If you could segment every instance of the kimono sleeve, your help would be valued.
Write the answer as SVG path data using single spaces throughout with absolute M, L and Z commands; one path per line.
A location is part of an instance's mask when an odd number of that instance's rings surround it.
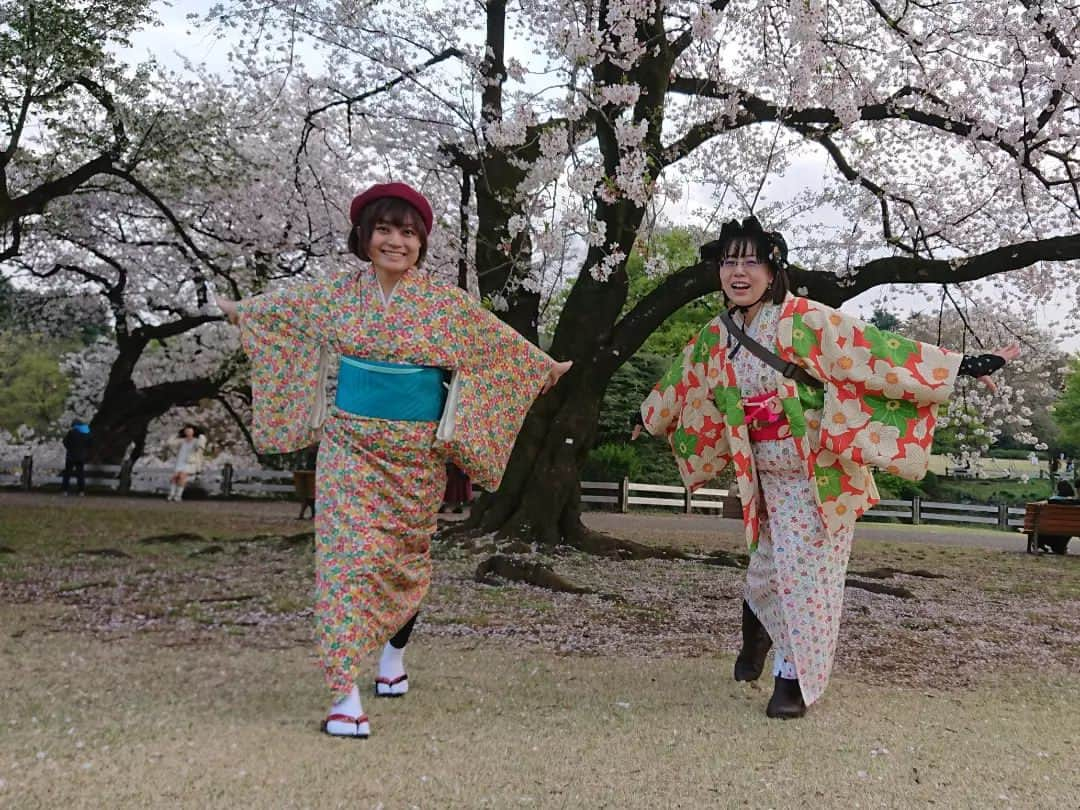
M 645 430 L 654 436 L 669 435 L 676 430 L 678 419 L 685 401 L 684 377 L 692 362 L 692 357 L 697 338 L 689 342 L 681 354 L 671 365 L 641 405 L 641 415 Z
M 323 348 L 331 333 L 331 298 L 325 282 L 315 282 L 246 299 L 238 304 L 242 347 L 250 359 L 253 403 L 252 437 L 260 452 L 291 452 L 314 444 L 319 439 L 318 412 L 325 398 L 326 370 L 326 352 Z
M 483 308 L 463 291 L 449 287 L 447 306 L 451 311 L 447 339 L 453 342 L 450 355 L 456 359 L 454 370 L 458 373 L 460 388 L 453 437 L 441 444 L 442 452 L 474 481 L 490 492 L 498 488 L 517 437 L 531 404 L 540 392 L 553 363 L 550 357 L 509 326 Z
M 917 481 L 927 472 L 939 405 L 950 399 L 963 355 L 883 330 L 830 308 L 804 299 L 788 301 L 777 338 L 782 357 L 797 363 L 826 384 L 825 399 L 821 423 L 821 447 L 857 463 L 875 466 L 897 475 Z
M 682 480 L 687 489 L 694 490 L 713 480 L 730 461 L 731 453 L 725 413 L 731 390 L 737 395 L 737 389 L 730 389 L 720 384 L 721 361 L 718 355 L 720 344 L 720 331 L 714 322 L 709 322 L 687 346 L 650 393 L 641 406 L 642 422 L 650 434 L 667 436 Z M 717 392 L 723 393 L 722 402 L 716 403 Z

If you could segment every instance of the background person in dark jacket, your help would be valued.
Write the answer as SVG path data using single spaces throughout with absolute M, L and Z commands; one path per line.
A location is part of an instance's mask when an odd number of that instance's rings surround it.
M 62 441 L 66 451 L 65 465 L 62 475 L 62 490 L 65 495 L 69 495 L 69 482 L 72 475 L 76 475 L 77 479 L 78 495 L 85 495 L 85 475 L 84 466 L 87 459 L 91 442 L 90 429 L 89 425 L 80 420 L 76 420 Z

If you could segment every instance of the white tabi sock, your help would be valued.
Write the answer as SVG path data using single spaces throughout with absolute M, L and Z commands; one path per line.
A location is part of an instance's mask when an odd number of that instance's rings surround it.
M 179 484 L 176 488 L 176 492 L 175 501 L 181 501 L 183 494 L 184 490 L 184 486 L 179 486 Z
M 773 675 L 792 680 L 797 680 L 798 675 L 793 656 L 786 654 L 783 650 L 778 647 L 774 650 L 773 667 Z
M 382 652 L 379 663 L 379 677 L 392 680 L 397 678 L 406 673 L 403 661 L 404 648 L 397 648 L 387 642 Z
M 395 697 L 405 695 L 408 690 L 408 681 L 403 661 L 404 648 L 397 648 L 387 642 L 380 657 L 378 678 L 375 685 L 376 695 L 386 697 Z
M 332 704 L 327 715 L 342 715 L 354 718 L 359 718 L 363 716 L 363 712 L 358 688 L 354 686 L 348 695 Z M 326 724 L 326 732 L 335 736 L 357 736 L 366 737 L 370 732 L 370 726 L 366 719 L 359 724 L 342 720 L 328 720 Z
M 176 495 L 177 490 L 177 486 L 175 484 L 171 484 L 168 496 L 167 495 L 167 500 L 170 501 L 174 500 Z

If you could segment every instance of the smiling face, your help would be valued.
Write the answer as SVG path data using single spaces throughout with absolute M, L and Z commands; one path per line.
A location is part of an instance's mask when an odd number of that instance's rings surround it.
M 723 291 L 733 306 L 748 307 L 760 301 L 769 289 L 773 280 L 773 271 L 766 262 L 758 259 L 754 242 L 748 239 L 735 239 L 727 247 L 724 258 L 719 268 L 720 280 Z
M 370 261 L 375 269 L 384 273 L 400 274 L 423 261 L 427 245 L 427 235 L 420 213 L 407 202 L 397 198 L 383 198 L 366 205 L 360 213 L 359 220 L 350 233 L 348 245 L 350 251 L 363 260 Z
M 415 266 L 419 261 L 421 241 L 416 229 L 410 222 L 399 226 L 385 221 L 377 221 L 375 225 L 366 251 L 372 264 L 376 269 L 388 274 L 400 274 Z

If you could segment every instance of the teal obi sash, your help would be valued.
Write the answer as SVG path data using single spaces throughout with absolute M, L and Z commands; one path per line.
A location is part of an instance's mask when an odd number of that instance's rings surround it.
M 358 416 L 397 421 L 440 421 L 446 397 L 445 381 L 447 374 L 443 369 L 436 367 L 393 363 L 342 356 L 340 360 L 335 404 L 339 409 Z

